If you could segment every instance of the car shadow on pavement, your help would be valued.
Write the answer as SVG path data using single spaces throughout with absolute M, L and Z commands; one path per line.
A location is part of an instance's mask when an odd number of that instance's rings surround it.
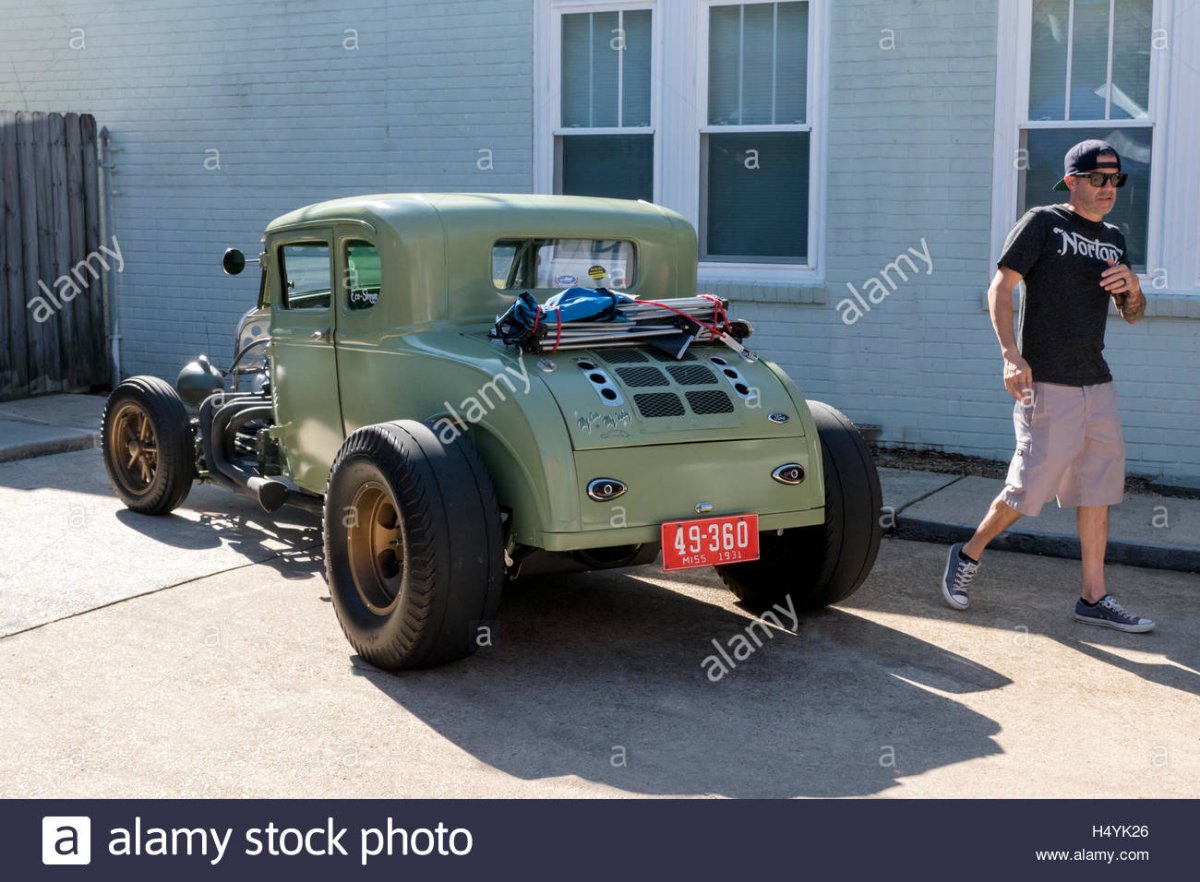
M 831 609 L 801 617 L 796 633 L 779 631 L 723 675 L 706 659 L 754 621 L 746 614 L 707 602 L 726 597 L 716 585 L 696 598 L 637 577 L 640 572 L 663 582 L 661 572 L 646 568 L 516 584 L 507 594 L 493 647 L 467 661 L 438 670 L 388 674 L 354 657 L 354 670 L 407 710 L 484 763 L 527 781 L 575 776 L 629 793 L 744 797 L 851 796 L 880 793 L 907 776 L 1001 752 L 994 739 L 1000 725 L 955 701 L 954 696 L 1006 686 L 1006 677 L 957 655 L 846 611 Z M 716 579 L 710 572 L 689 583 L 689 593 Z M 920 795 L 920 780 L 904 782 L 905 792 Z
M 270 514 L 263 512 L 250 502 L 229 494 L 222 509 L 185 503 L 199 518 L 195 520 L 175 514 L 153 517 L 119 509 L 114 516 L 119 522 L 156 542 L 191 551 L 225 547 L 253 562 L 270 567 L 286 578 L 304 578 L 321 568 L 323 560 L 320 519 L 305 512 L 290 510 L 284 513 Z M 298 569 L 295 564 L 308 564 Z

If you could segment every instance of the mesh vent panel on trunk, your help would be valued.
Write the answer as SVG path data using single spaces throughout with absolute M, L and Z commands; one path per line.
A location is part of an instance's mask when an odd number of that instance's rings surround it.
M 718 383 L 716 375 L 707 366 L 697 364 L 695 365 L 683 365 L 667 367 L 667 371 L 676 382 L 681 385 L 709 385 Z
M 610 349 L 596 352 L 597 357 L 610 364 L 645 363 L 647 359 L 644 354 L 637 350 L 633 349 Z
M 688 403 L 694 413 L 700 415 L 732 412 L 734 408 L 731 400 L 725 391 L 718 390 L 704 390 L 702 391 L 690 391 L 686 393 Z
M 642 393 L 634 395 L 635 402 L 640 414 L 644 417 L 649 418 L 676 416 L 682 416 L 685 412 L 682 403 L 677 395 L 673 393 L 661 392 L 659 393 Z
M 631 387 L 644 387 L 665 386 L 670 385 L 661 370 L 655 367 L 645 366 L 643 367 L 624 367 L 616 369 L 616 373 L 625 384 Z
M 663 351 L 655 349 L 649 352 L 657 361 L 674 364 L 674 363 L 695 361 L 696 357 L 692 352 L 685 352 L 682 358 L 678 359 Z

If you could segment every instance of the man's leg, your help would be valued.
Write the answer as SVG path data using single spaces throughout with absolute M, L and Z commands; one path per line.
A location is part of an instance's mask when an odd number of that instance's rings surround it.
M 1077 525 L 1081 546 L 1082 580 L 1081 596 L 1089 603 L 1095 603 L 1105 596 L 1104 563 L 1108 536 L 1109 510 L 1108 506 L 1081 506 L 1077 507 Z
M 1076 602 L 1074 616 L 1076 620 L 1087 624 L 1103 626 L 1127 632 L 1140 633 L 1152 631 L 1156 624 L 1150 619 L 1130 613 L 1105 588 L 1104 565 L 1108 528 L 1108 506 L 1095 505 L 1087 506 L 1079 505 L 1077 509 L 1077 523 L 1081 546 L 1082 574 L 1081 599 Z
M 969 606 L 969 588 L 978 568 L 979 559 L 989 542 L 1019 519 L 1022 515 L 1006 503 L 1001 497 L 997 497 L 970 541 L 966 543 L 956 543 L 949 548 L 941 585 L 943 597 L 949 605 L 958 610 L 966 610 Z
M 993 502 L 987 514 L 978 527 L 974 535 L 962 548 L 962 552 L 971 559 L 978 561 L 981 557 L 986 547 L 990 542 L 1023 516 L 1003 501 L 1002 497 L 998 496 Z

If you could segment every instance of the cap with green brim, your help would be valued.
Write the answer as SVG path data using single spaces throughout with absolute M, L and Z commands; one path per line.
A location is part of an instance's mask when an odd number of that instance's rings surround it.
M 1066 177 L 1100 171 L 1119 173 L 1121 168 L 1119 154 L 1108 142 L 1097 139 L 1090 139 L 1078 143 L 1069 149 L 1064 158 L 1064 175 L 1052 189 L 1060 191 L 1067 191 Z M 1116 160 L 1106 157 L 1102 161 L 1100 157 L 1105 154 L 1111 154 Z

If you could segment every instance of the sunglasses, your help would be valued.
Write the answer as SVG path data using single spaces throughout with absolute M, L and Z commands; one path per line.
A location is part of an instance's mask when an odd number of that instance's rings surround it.
M 1112 173 L 1092 172 L 1092 173 L 1072 175 L 1073 177 L 1086 179 L 1094 188 L 1103 188 L 1105 184 L 1110 183 L 1116 188 L 1123 187 L 1128 176 L 1124 173 Z

